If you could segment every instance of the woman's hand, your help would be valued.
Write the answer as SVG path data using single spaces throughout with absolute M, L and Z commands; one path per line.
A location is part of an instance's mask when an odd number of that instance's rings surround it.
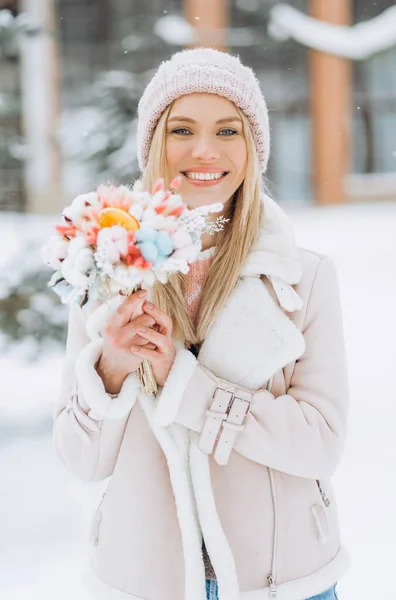
M 154 319 L 158 326 L 158 331 L 151 327 L 145 325 L 137 327 L 137 332 L 141 337 L 155 345 L 157 349 L 152 349 L 147 345 L 145 346 L 133 344 L 130 349 L 134 356 L 148 359 L 151 364 L 155 378 L 158 384 L 163 387 L 173 364 L 176 354 L 176 350 L 171 338 L 172 328 L 172 319 L 158 307 L 151 303 L 145 302 L 142 308 L 146 314 Z
M 146 290 L 142 290 L 127 297 L 114 313 L 108 319 L 104 332 L 104 343 L 102 355 L 96 367 L 97 372 L 101 378 L 108 393 L 118 394 L 127 375 L 136 371 L 144 358 L 136 354 L 131 354 L 131 346 L 144 347 L 153 352 L 156 345 L 146 338 L 141 337 L 136 330 L 140 326 L 147 328 L 157 327 L 155 318 L 144 312 L 142 306 L 146 296 Z

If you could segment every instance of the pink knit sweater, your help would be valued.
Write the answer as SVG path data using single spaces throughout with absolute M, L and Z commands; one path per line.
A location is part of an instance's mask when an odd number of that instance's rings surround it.
M 200 303 L 202 291 L 208 276 L 209 270 L 215 254 L 215 248 L 213 247 L 199 253 L 198 257 L 195 262 L 191 264 L 190 270 L 187 276 L 185 295 L 187 311 L 192 315 L 195 327 L 196 324 Z M 206 579 L 216 579 L 216 575 L 207 552 L 204 541 L 203 540 L 202 547 L 203 558 L 205 566 L 205 573 Z M 186 347 L 190 347 L 187 341 Z
M 199 253 L 197 258 L 191 265 L 187 277 L 185 295 L 186 293 L 186 306 L 189 313 L 193 319 L 194 325 L 196 325 L 202 291 L 208 276 L 209 270 L 215 254 L 215 246 Z

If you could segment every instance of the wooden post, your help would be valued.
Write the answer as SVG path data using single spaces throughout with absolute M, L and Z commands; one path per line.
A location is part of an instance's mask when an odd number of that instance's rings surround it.
M 27 196 L 27 211 L 35 213 L 58 213 L 64 206 L 64 199 L 62 195 L 62 169 L 61 156 L 58 141 L 58 132 L 60 112 L 60 72 L 57 33 L 58 33 L 55 0 L 22 0 L 21 9 L 29 15 L 34 23 L 38 24 L 43 30 L 36 36 L 25 36 L 21 45 L 21 78 L 23 125 L 27 150 L 27 157 L 25 165 L 25 181 Z
M 206 0 L 185 0 L 185 16 L 187 21 L 194 27 L 196 34 L 196 38 L 190 47 L 211 47 L 223 51 L 227 51 L 227 29 L 229 25 L 229 0 L 216 0 L 209 2 Z
M 310 49 L 310 102 L 312 137 L 312 163 L 314 198 L 317 204 L 335 204 L 345 202 L 345 179 L 350 167 L 350 132 L 352 92 L 352 66 L 350 61 L 345 59 Z M 310 15 L 314 18 L 340 25 L 349 25 L 351 18 L 351 0 L 309 0 Z

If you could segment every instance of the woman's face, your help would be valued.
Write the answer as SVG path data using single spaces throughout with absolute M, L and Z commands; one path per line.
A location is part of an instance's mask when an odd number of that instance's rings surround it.
M 175 101 L 168 116 L 166 134 L 166 158 L 170 178 L 183 175 L 181 186 L 178 191 L 189 208 L 220 202 L 224 204 L 230 199 L 245 177 L 247 157 L 247 152 L 242 123 L 234 104 L 223 97 L 213 94 L 196 93 L 183 96 Z

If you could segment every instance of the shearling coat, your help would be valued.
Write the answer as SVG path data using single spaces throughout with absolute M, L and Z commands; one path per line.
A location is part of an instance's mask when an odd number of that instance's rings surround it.
M 218 579 L 220 600 L 303 600 L 324 591 L 337 582 L 349 565 L 348 553 L 340 541 L 336 502 L 330 479 L 340 461 L 345 441 L 348 407 L 348 387 L 342 317 L 336 271 L 329 258 L 296 246 L 289 219 L 277 204 L 265 195 L 261 233 L 242 270 L 237 284 L 202 345 L 197 358 L 178 341 L 175 361 L 165 385 L 156 398 L 141 392 L 135 373 L 128 376 L 117 399 L 108 396 L 95 369 L 103 343 L 100 332 L 115 301 L 92 310 L 75 307 L 71 310 L 63 382 L 55 413 L 54 435 L 57 452 L 67 468 L 84 481 L 111 479 L 91 523 L 92 556 L 83 580 L 95 597 L 105 600 L 205 600 L 205 574 L 201 548 L 203 538 Z

